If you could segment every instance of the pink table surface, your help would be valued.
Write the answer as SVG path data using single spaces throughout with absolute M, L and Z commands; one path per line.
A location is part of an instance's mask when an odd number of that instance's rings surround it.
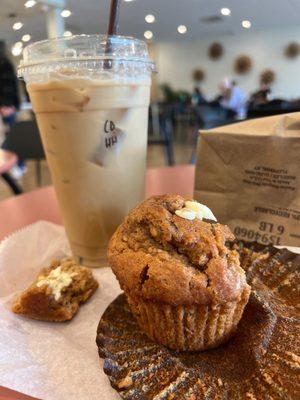
M 1 240 L 16 230 L 42 219 L 61 224 L 61 218 L 55 194 L 53 187 L 50 186 L 21 195 L 0 202 L 0 240 Z M 180 166 L 148 169 L 146 179 L 146 197 L 159 194 L 180 194 L 187 197 L 193 197 L 194 175 L 194 166 L 188 165 Z M 0 400 L 29 400 L 33 398 L 0 386 Z
M 18 229 L 42 219 L 56 223 L 61 224 L 62 222 L 55 193 L 53 187 L 49 186 L 21 195 L 12 197 L 4 201 L 0 202 L 0 241 L 8 235 Z M 194 174 L 194 166 L 187 165 L 182 166 L 155 168 L 151 168 L 147 170 L 146 183 L 146 196 L 169 193 L 172 194 L 179 194 L 189 197 L 193 196 Z
M 0 149 L 0 174 L 7 172 L 16 164 L 18 159 L 16 154 L 2 149 Z

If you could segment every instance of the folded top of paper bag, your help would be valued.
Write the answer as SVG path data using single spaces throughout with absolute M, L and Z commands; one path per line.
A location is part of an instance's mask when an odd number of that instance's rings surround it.
M 262 136 L 267 136 L 274 135 L 290 137 L 300 137 L 300 112 L 295 113 L 284 114 L 268 117 L 256 119 L 252 119 L 248 120 L 238 123 L 227 125 L 209 130 L 210 131 L 201 131 L 201 134 L 205 134 L 207 132 L 213 132 L 225 134 L 240 134 Z

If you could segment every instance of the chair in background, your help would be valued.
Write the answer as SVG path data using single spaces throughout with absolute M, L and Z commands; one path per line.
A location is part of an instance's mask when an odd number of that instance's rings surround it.
M 41 160 L 45 159 L 45 154 L 43 148 L 37 124 L 35 119 L 27 121 L 20 121 L 13 125 L 10 131 L 7 135 L 2 145 L 3 149 L 16 153 L 20 160 L 28 160 L 28 159 L 36 161 L 36 177 L 37 185 L 40 186 L 42 178 L 41 173 Z
M 296 101 L 288 101 L 281 99 L 275 99 L 265 104 L 256 105 L 250 105 L 247 116 L 250 118 L 260 118 L 270 116 L 283 114 L 295 112 L 300 112 L 300 103 Z
M 233 122 L 232 119 L 228 118 L 228 114 L 226 110 L 217 104 L 212 104 L 208 103 L 206 104 L 202 104 L 194 107 L 194 113 L 196 114 L 198 123 L 200 130 L 207 130 Z M 198 130 L 194 133 L 193 140 L 193 147 L 192 154 L 190 160 L 190 164 L 195 164 L 196 160 L 197 147 L 198 137 Z
M 149 118 L 149 128 L 148 145 L 163 145 L 166 159 L 167 163 L 171 166 L 175 164 L 174 158 L 173 141 L 173 132 L 172 107 L 160 106 L 156 103 L 152 103 L 150 107 Z
M 226 110 L 218 105 L 208 104 L 202 104 L 204 105 L 200 105 L 195 108 L 197 112 L 201 118 L 203 124 L 202 129 L 211 129 L 216 127 L 221 126 L 229 122 L 228 114 L 227 110 Z

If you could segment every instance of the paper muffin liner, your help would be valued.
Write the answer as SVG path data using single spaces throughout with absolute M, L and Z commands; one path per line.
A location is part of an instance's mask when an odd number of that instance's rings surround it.
M 145 300 L 127 295 L 128 302 L 141 328 L 152 340 L 169 348 L 182 351 L 198 351 L 216 347 L 227 341 L 236 328 L 240 320 L 249 297 L 250 289 L 246 287 L 239 301 L 216 305 L 208 305 L 174 306 Z
M 279 249 L 254 243 L 238 242 L 238 250 L 241 256 L 241 265 L 246 272 L 247 280 L 252 287 L 251 296 L 235 334 L 226 345 L 212 351 L 198 352 L 183 352 L 170 350 L 166 347 L 154 343 L 141 332 L 123 294 L 112 302 L 102 316 L 98 326 L 97 339 L 99 354 L 104 360 L 104 371 L 108 377 L 112 386 L 124 400 L 133 399 L 203 399 L 214 398 L 235 400 L 290 399 L 299 399 L 299 387 L 296 383 L 299 369 L 299 355 L 300 341 L 298 317 L 299 313 L 298 307 L 299 303 L 297 272 L 300 267 L 300 255 L 292 253 L 286 249 Z

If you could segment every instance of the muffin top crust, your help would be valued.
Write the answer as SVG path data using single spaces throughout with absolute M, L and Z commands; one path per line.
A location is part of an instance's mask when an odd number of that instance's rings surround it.
M 129 294 L 148 300 L 166 303 L 171 305 L 216 304 L 240 300 L 248 286 L 246 282 L 245 274 L 240 265 L 238 253 L 228 248 L 226 243 L 235 240 L 228 226 L 217 223 L 211 220 L 203 220 L 199 218 L 185 218 L 186 206 L 192 200 L 176 195 L 152 196 L 131 211 L 116 231 L 110 241 L 108 252 L 109 263 L 119 282 L 122 289 Z

